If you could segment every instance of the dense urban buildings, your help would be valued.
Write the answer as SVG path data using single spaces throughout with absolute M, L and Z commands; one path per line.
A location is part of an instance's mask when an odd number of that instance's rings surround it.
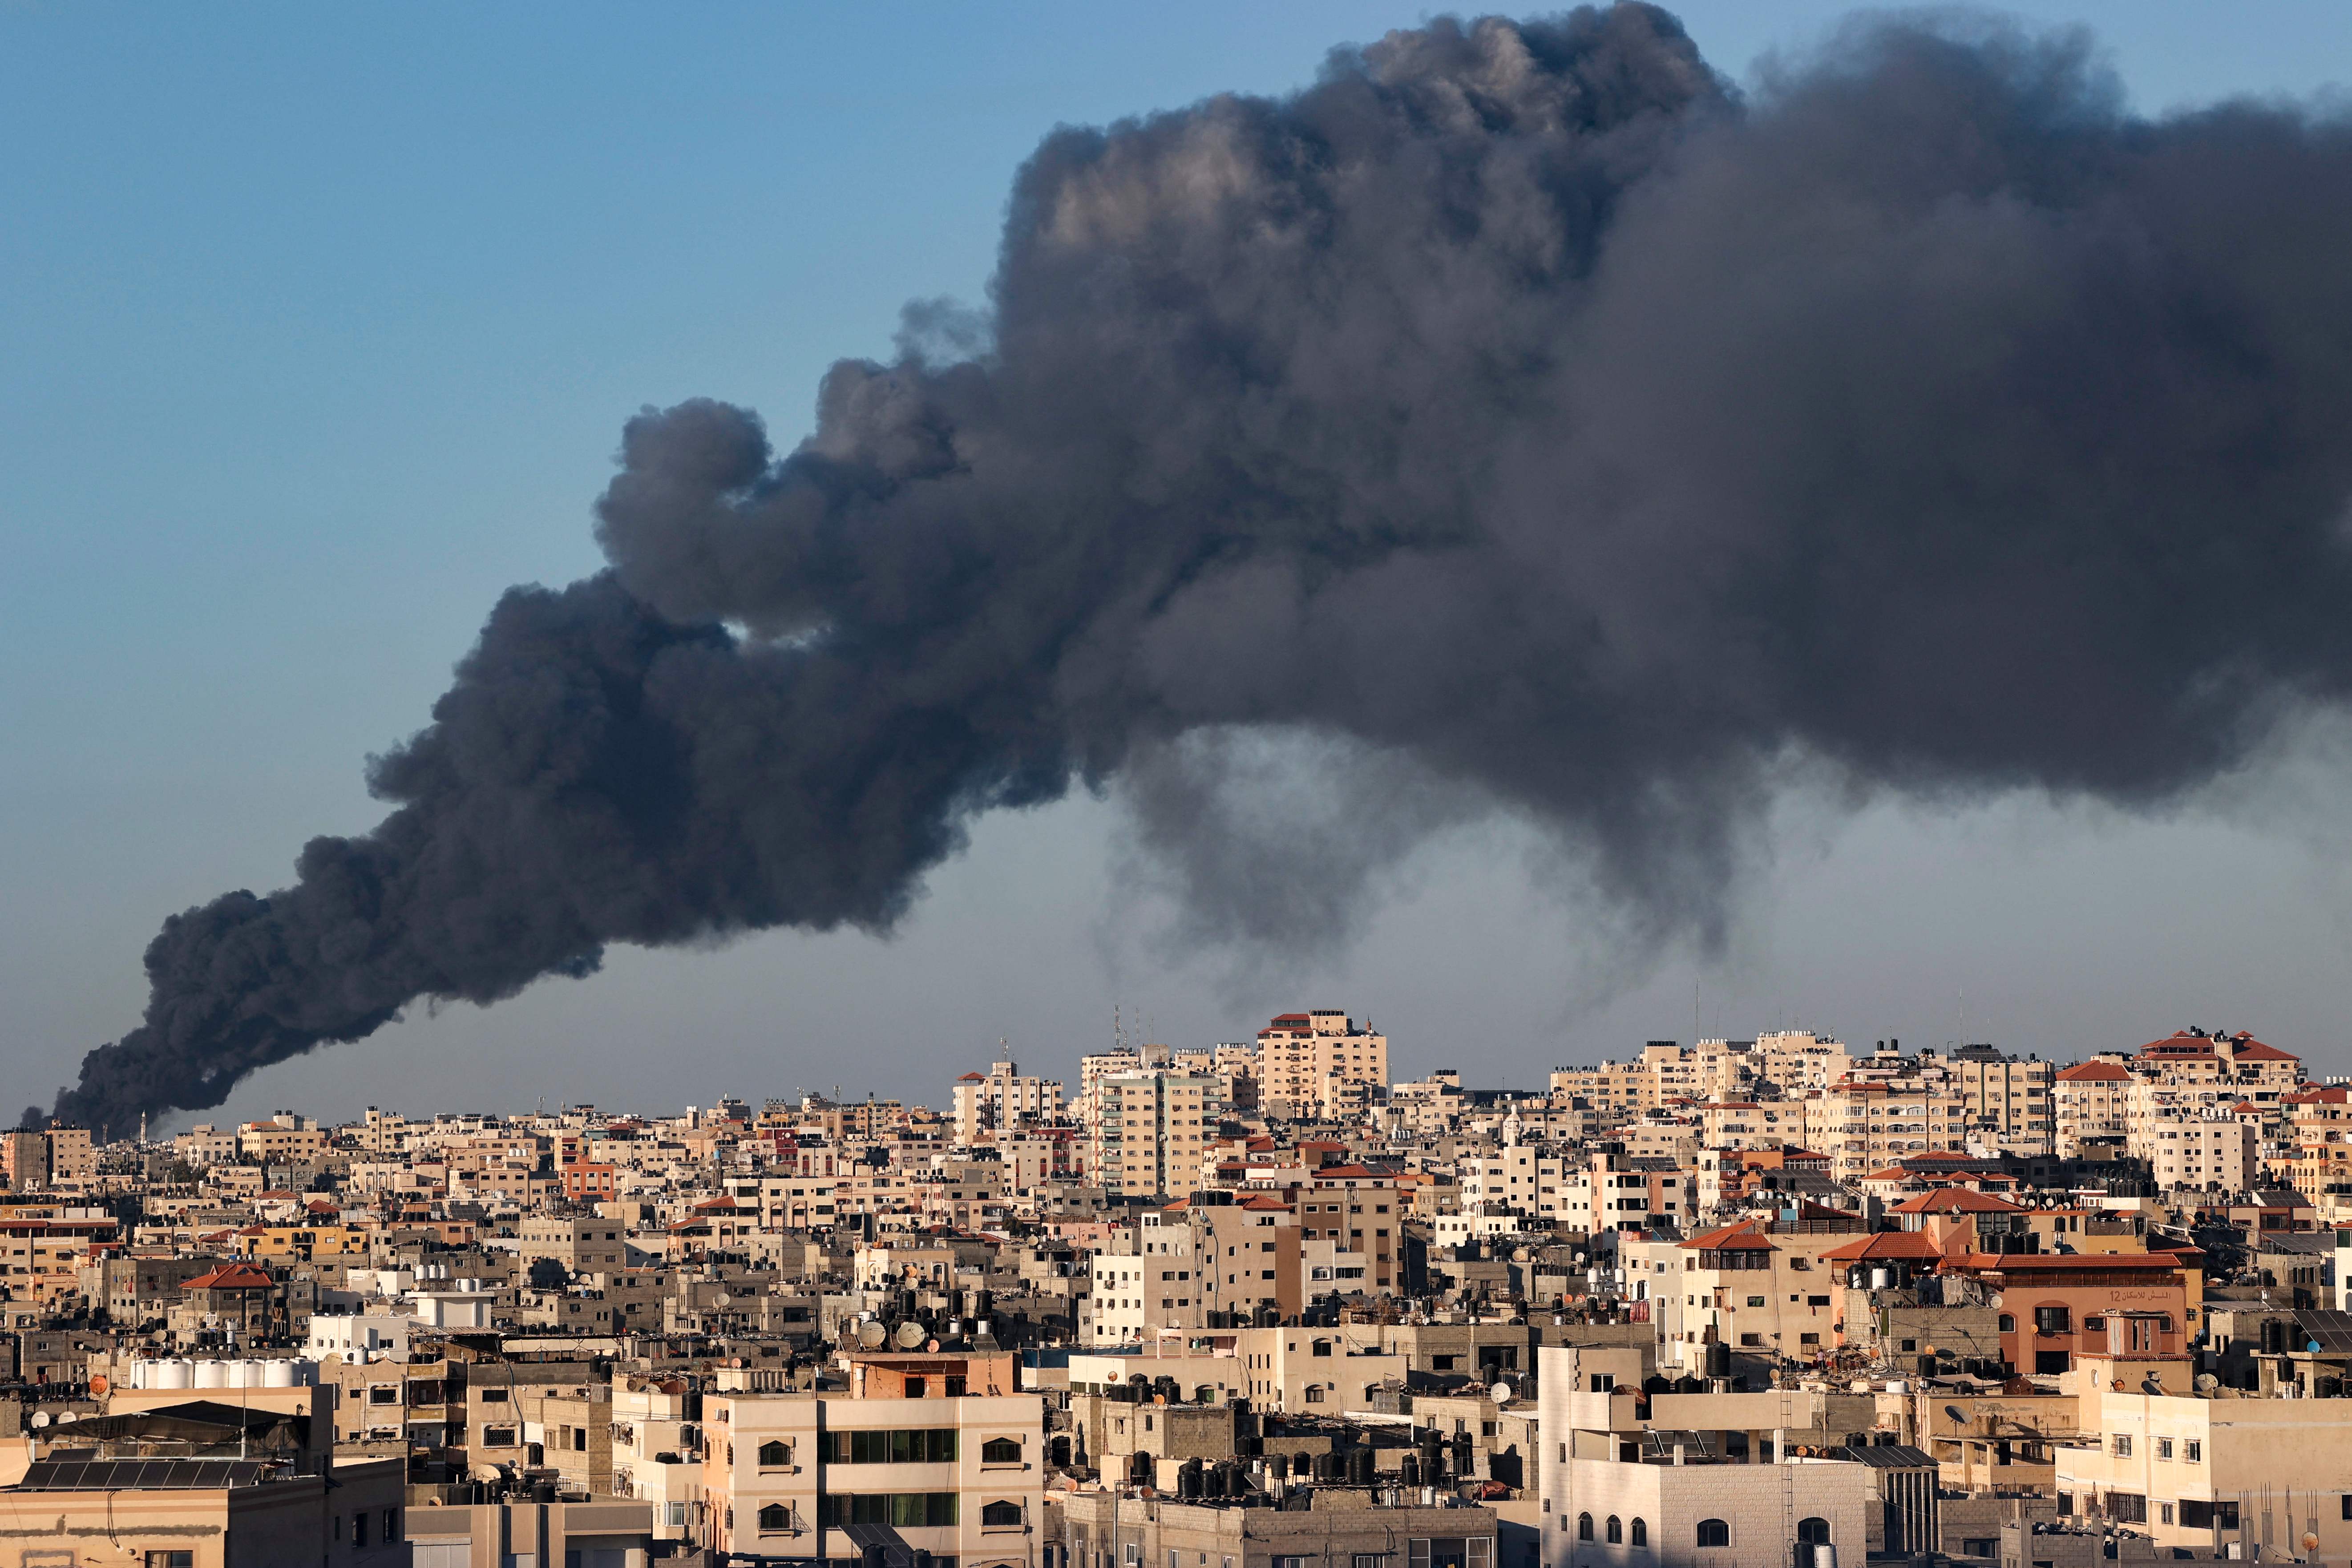
M 1812 1032 L 1641 1045 L 1621 1059 L 1556 1068 L 1543 1090 L 1482 1089 L 1448 1065 L 1393 1082 L 1387 1037 L 1338 1009 L 1280 1014 L 1252 1040 L 1072 1052 L 1076 1090 L 997 1051 L 943 1084 L 944 1110 L 880 1099 L 733 1100 L 659 1111 L 375 1109 L 340 1125 L 290 1109 L 254 1122 L 109 1141 L 62 1124 L 0 1133 L 0 1344 L 15 1400 L 0 1402 L 0 1523 L 26 1563 L 634 1565 L 657 1560 L 970 1568 L 1834 1568 L 1835 1556 L 2016 1567 L 2352 1554 L 2352 1092 L 2246 1032 L 2195 1030 L 2084 1053 L 1843 1043 Z M 1444 1062 L 1451 1043 L 1405 1041 L 1406 1060 Z

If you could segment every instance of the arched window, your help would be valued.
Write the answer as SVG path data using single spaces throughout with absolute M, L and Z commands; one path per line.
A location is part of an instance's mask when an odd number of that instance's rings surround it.
M 1582 1512 L 1578 1516 L 1576 1531 L 1577 1539 L 1580 1541 L 1591 1541 L 1593 1537 L 1593 1521 L 1590 1512 Z
M 1605 1521 L 1605 1539 L 1610 1543 L 1615 1544 L 1622 1542 L 1622 1525 L 1619 1516 L 1610 1515 Z
M 761 1508 L 758 1513 L 758 1527 L 761 1533 L 776 1533 L 785 1531 L 790 1526 L 790 1510 L 785 1505 L 772 1504 Z
M 1641 1517 L 1635 1517 L 1631 1521 L 1630 1536 L 1630 1543 L 1634 1547 L 1646 1548 L 1648 1544 L 1648 1534 L 1645 1521 Z
M 1017 1503 L 1010 1500 L 999 1500 L 985 1503 L 981 1511 L 981 1522 L 983 1527 L 1018 1526 L 1022 1521 L 1021 1510 Z
M 1328 1357 L 1331 1353 L 1331 1341 L 1318 1338 L 1312 1342 L 1311 1353 L 1317 1357 Z
M 1306 1403 L 1323 1403 L 1325 1392 L 1321 1384 L 1307 1384 L 1305 1390 L 1304 1396 Z
M 2015 1332 L 2016 1321 L 2012 1314 L 2003 1313 L 1998 1316 L 1997 1324 L 1998 1331 L 2004 1333 Z
M 1021 1441 L 1015 1437 L 999 1436 L 983 1441 L 981 1449 L 981 1458 L 983 1463 L 995 1464 L 1021 1462 L 1023 1452 Z
M 1730 1543 L 1730 1531 L 1727 1521 L 1717 1517 L 1698 1521 L 1696 1531 L 1696 1543 L 1699 1548 L 1727 1547 Z
M 1831 1537 L 1830 1525 L 1824 1518 L 1808 1517 L 1798 1521 L 1796 1539 L 1800 1544 L 1817 1545 L 1829 1543 Z
M 772 1440 L 761 1444 L 758 1450 L 758 1462 L 761 1468 L 781 1468 L 789 1463 L 789 1451 L 784 1442 Z

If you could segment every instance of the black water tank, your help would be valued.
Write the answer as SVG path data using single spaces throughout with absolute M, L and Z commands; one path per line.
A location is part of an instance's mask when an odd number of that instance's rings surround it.
M 1373 1483 L 1375 1473 L 1375 1458 L 1373 1449 L 1368 1446 L 1349 1449 L 1347 1454 L 1348 1481 L 1349 1485 L 1368 1487 Z
M 1704 1358 L 1704 1375 L 1708 1378 L 1727 1378 L 1730 1374 L 1731 1357 L 1728 1345 L 1719 1342 L 1706 1345 Z
M 1419 1457 L 1415 1451 L 1408 1449 L 1402 1458 L 1400 1475 L 1401 1484 L 1407 1489 L 1418 1488 L 1422 1484 Z
M 1132 1485 L 1144 1486 L 1154 1484 L 1156 1469 L 1152 1457 L 1148 1453 L 1139 1450 L 1131 1454 L 1129 1468 L 1129 1479 Z
M 1185 1460 L 1179 1468 L 1177 1490 L 1179 1499 L 1184 1500 L 1196 1500 L 1202 1496 L 1203 1484 L 1203 1464 L 1199 1458 Z
M 1275 1480 L 1287 1480 L 1291 1472 L 1291 1458 L 1287 1453 L 1276 1452 L 1268 1458 L 1267 1463 L 1269 1476 Z

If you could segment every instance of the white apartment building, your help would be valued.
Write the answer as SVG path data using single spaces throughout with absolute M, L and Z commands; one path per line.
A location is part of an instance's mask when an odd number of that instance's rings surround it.
M 1702 1453 L 1686 1464 L 1644 1441 L 1632 1417 L 1632 1394 L 1643 1376 L 1638 1352 L 1547 1346 L 1538 1350 L 1540 1439 L 1535 1478 L 1540 1496 L 1542 1568 L 1790 1568 L 1795 1543 L 1832 1546 L 1840 1562 L 1861 1563 L 1877 1491 L 1869 1468 L 1849 1460 L 1788 1458 L 1777 1463 L 1726 1463 Z M 1781 1404 L 1774 1394 L 1719 1396 Z
M 2188 1188 L 2244 1193 L 2260 1184 L 2256 1127 L 2221 1109 L 2190 1113 L 2154 1116 L 2132 1131 L 2129 1152 L 2149 1163 L 2153 1181 L 2159 1189 Z
M 1544 1147 L 1510 1142 L 1496 1152 L 1465 1156 L 1459 1163 L 1459 1201 L 1466 1207 L 1481 1204 L 1508 1207 L 1548 1221 L 1573 1217 L 1580 1221 L 1591 1211 L 1580 1178 L 1583 1174 L 1580 1161 L 1566 1159 Z
M 2129 1093 L 2134 1076 L 2120 1062 L 2095 1058 L 2055 1073 L 2052 1087 L 2056 1153 L 2066 1158 L 2079 1153 L 2085 1140 L 2126 1137 L 2128 1130 Z
M 1096 1345 L 1124 1343 L 1157 1338 L 1162 1331 L 1200 1329 L 1210 1305 L 1208 1260 L 1198 1257 L 1193 1226 L 1185 1220 L 1147 1212 L 1133 1229 L 1120 1232 L 1090 1258 L 1090 1296 L 1081 1306 L 1081 1338 Z

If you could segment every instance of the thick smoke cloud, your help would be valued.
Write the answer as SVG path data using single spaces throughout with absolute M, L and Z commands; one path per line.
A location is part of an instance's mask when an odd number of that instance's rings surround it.
M 2343 698 L 2352 438 L 2352 132 L 2308 110 L 2249 103 L 2153 123 L 2130 117 L 2086 43 L 1967 20 L 1864 22 L 1740 101 L 1663 13 L 1632 5 L 1528 24 L 1443 21 L 1333 57 L 1316 86 L 1282 101 L 1234 98 L 1044 142 L 1014 187 L 989 310 L 915 315 L 898 363 L 842 363 L 824 381 L 816 434 L 780 458 L 751 413 L 698 402 L 632 420 L 598 519 L 611 570 L 562 591 L 509 594 L 425 731 L 374 766 L 391 816 L 364 838 L 314 840 L 286 892 L 233 895 L 171 920 L 147 956 L 153 994 L 143 1026 L 91 1055 L 62 1113 L 119 1129 L 142 1110 L 215 1105 L 242 1075 L 321 1042 L 361 1037 L 419 997 L 497 1000 L 546 973 L 593 970 L 604 943 L 687 942 L 769 926 L 889 926 L 976 814 L 1121 780 L 1197 899 L 1246 928 L 1329 906 L 1260 896 L 1233 843 L 1227 738 L 1302 733 L 1412 788 L 1527 815 L 1585 855 L 1605 893 L 1663 930 L 1706 931 L 1733 855 L 1791 758 L 1868 789 L 1940 795 L 2024 787 L 2158 805 L 2242 759 L 2282 716 Z M 1420 820 L 1400 806 L 1328 853 L 1373 853 Z

